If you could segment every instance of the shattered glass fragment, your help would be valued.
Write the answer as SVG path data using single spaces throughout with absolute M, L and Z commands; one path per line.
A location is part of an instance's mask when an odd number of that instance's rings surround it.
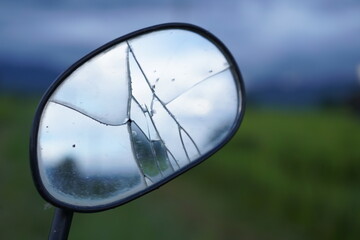
M 131 122 L 131 129 L 132 139 L 135 157 L 144 175 L 148 178 L 153 182 L 159 181 L 162 177 L 157 160 L 155 157 L 155 152 L 149 140 L 141 129 L 133 122 Z
M 132 95 L 138 102 L 141 106 L 144 112 L 145 110 L 146 112 L 146 107 L 150 108 L 153 97 L 153 94 L 139 66 L 134 57 L 134 54 L 131 52 L 129 56 L 129 64 L 130 72 Z
M 145 113 L 147 124 L 148 124 L 149 134 L 150 135 L 149 139 L 152 140 L 160 140 L 160 138 L 157 131 L 152 118 L 151 118 L 149 113 L 147 112 Z
M 163 174 L 163 176 L 167 176 L 171 174 L 174 170 L 169 160 L 167 155 L 167 151 L 164 145 L 161 141 L 151 141 L 153 148 L 155 151 L 156 161 L 157 159 L 158 163 L 160 169 Z
M 134 98 L 132 98 L 131 105 L 130 115 L 130 119 L 135 122 L 144 133 L 145 134 L 147 138 L 151 139 L 150 136 L 147 117 L 147 113 L 144 113 L 142 109 L 138 103 Z
M 127 111 L 127 105 L 118 103 L 126 103 L 130 94 L 128 87 L 129 78 L 127 64 L 127 53 L 128 49 L 127 44 L 121 43 L 111 48 L 107 51 L 99 54 L 90 60 L 85 64 L 76 69 L 56 90 L 50 100 L 70 107 L 104 123 L 111 125 L 119 125 L 124 123 L 128 120 Z
M 147 186 L 150 186 L 154 184 L 150 179 L 145 176 L 144 179 L 145 177 L 145 181 Z

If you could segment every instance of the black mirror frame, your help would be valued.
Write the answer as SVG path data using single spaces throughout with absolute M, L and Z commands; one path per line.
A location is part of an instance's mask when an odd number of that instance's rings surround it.
M 227 48 L 219 39 L 209 32 L 195 25 L 184 23 L 167 23 L 146 28 L 139 30 L 118 38 L 102 46 L 86 55 L 71 66 L 54 81 L 43 96 L 39 104 L 34 119 L 30 139 L 30 162 L 33 180 L 38 191 L 43 198 L 48 202 L 57 207 L 77 212 L 84 212 L 86 213 L 102 211 L 117 207 L 133 200 L 156 189 L 199 164 L 208 158 L 220 149 L 234 136 L 240 125 L 244 116 L 246 100 L 245 97 L 245 86 L 239 69 L 235 60 Z M 241 102 L 238 106 L 238 111 L 235 122 L 226 138 L 214 149 L 167 177 L 147 188 L 126 198 L 107 204 L 93 207 L 85 206 L 76 206 L 65 203 L 53 197 L 46 189 L 42 182 L 39 171 L 37 155 L 37 143 L 39 126 L 43 110 L 46 104 L 53 93 L 62 82 L 79 67 L 98 54 L 119 43 L 141 35 L 155 31 L 164 30 L 167 29 L 179 29 L 191 31 L 200 35 L 207 39 L 219 48 L 231 65 L 231 69 L 233 73 L 234 77 L 237 82 L 237 92 L 240 96 Z

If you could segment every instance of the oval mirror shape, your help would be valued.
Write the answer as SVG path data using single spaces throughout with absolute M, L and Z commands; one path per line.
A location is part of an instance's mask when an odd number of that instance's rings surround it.
M 188 24 L 167 24 L 144 29 L 115 40 L 94 51 L 76 63 L 58 78 L 43 97 L 35 117 L 31 141 L 31 161 L 34 180 L 39 191 L 45 199 L 56 206 L 82 212 L 100 211 L 120 205 L 156 188 L 201 162 L 218 150 L 232 137 L 240 124 L 244 109 L 244 87 L 237 65 L 227 49 L 218 39 L 203 29 Z

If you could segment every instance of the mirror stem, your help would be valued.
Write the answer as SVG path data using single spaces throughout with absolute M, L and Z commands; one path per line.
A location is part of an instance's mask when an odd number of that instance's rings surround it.
M 56 208 L 54 217 L 52 223 L 51 230 L 49 234 L 49 240 L 66 240 L 68 237 L 72 220 L 73 214 L 73 212 L 71 211 L 60 208 Z

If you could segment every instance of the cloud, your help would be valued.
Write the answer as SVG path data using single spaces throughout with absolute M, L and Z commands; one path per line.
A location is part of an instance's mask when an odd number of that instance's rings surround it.
M 147 4 L 129 5 L 114 5 L 102 8 L 88 7 L 80 9 L 65 2 L 63 6 L 59 5 L 55 8 L 50 6 L 14 4 L 10 5 L 0 4 L 0 33 L 2 40 L 0 47 L 0 58 L 16 58 L 25 61 L 34 61 L 45 62 L 66 67 L 90 51 L 115 38 L 137 29 L 161 23 L 177 21 L 194 23 L 211 31 L 227 45 L 238 61 L 248 87 L 256 86 L 268 76 L 278 77 L 284 75 L 284 71 L 299 74 L 302 80 L 302 74 L 313 76 L 330 76 L 336 74 L 340 75 L 353 69 L 357 66 L 360 56 L 360 4 L 355 1 L 347 0 L 340 3 L 336 1 L 294 1 L 280 0 L 274 1 L 235 0 L 226 2 L 212 1 L 190 1 L 182 5 L 177 1 L 173 1 L 167 4 L 160 3 L 153 6 Z

